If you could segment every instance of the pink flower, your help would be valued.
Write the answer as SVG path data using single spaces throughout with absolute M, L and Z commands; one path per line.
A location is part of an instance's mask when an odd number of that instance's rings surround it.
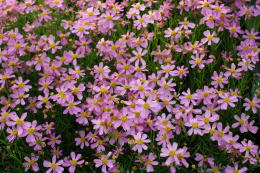
M 255 96 L 251 102 L 248 98 L 245 98 L 245 101 L 248 103 L 244 103 L 243 106 L 245 106 L 245 110 L 247 111 L 251 108 L 253 112 L 253 113 L 257 113 L 257 108 L 260 108 L 260 105 L 257 103 L 260 103 L 260 99 L 256 99 L 258 98 L 256 97 Z
M 212 34 L 211 34 L 209 30 L 203 32 L 203 34 L 208 38 L 203 38 L 201 41 L 204 45 L 207 41 L 209 46 L 210 44 L 211 46 L 211 41 L 215 42 L 213 43 L 218 43 L 219 42 L 219 38 L 213 36 L 217 35 L 216 34 L 214 30 Z
M 238 102 L 238 100 L 236 96 L 230 96 L 230 94 L 228 93 L 224 93 L 224 95 L 220 94 L 219 96 L 223 99 L 218 100 L 217 102 L 222 105 L 220 105 L 221 107 L 221 109 L 226 110 L 228 105 L 232 107 L 236 107 L 235 106 L 234 102 Z
M 132 149 L 135 151 L 138 150 L 138 153 L 140 153 L 144 150 L 142 149 L 147 150 L 148 148 L 145 144 L 145 143 L 149 143 L 150 141 L 150 139 L 146 139 L 148 136 L 145 134 L 141 132 L 138 132 L 135 136 L 134 134 L 135 143 Z
M 84 160 L 80 160 L 79 162 L 80 157 L 81 159 L 81 154 L 79 154 L 75 155 L 75 152 L 71 152 L 71 159 L 69 160 L 68 161 L 67 157 L 65 157 L 63 165 L 65 167 L 69 167 L 69 171 L 70 173 L 74 173 L 76 169 L 76 165 L 80 165 L 84 163 Z
M 232 172 L 246 173 L 247 169 L 248 171 L 247 167 L 242 167 L 244 168 L 239 169 L 237 164 L 238 163 L 234 162 L 234 168 L 228 165 L 226 169 L 225 168 L 225 173 L 232 173 L 230 172 L 234 173 Z
M 180 96 L 179 99 L 181 100 L 181 104 L 184 104 L 184 106 L 189 106 L 191 102 L 193 105 L 196 105 L 195 99 L 196 100 L 198 96 L 197 93 L 191 94 L 189 87 L 187 91 L 188 92 L 182 92 L 183 96 Z
M 142 27 L 146 27 L 147 26 L 148 16 L 147 15 L 143 15 L 142 18 L 139 14 L 137 17 L 137 20 L 134 20 L 134 27 L 138 27 L 137 28 L 139 31 Z
M 172 144 L 168 144 L 166 148 L 164 147 L 160 150 L 163 152 L 159 155 L 162 157 L 168 157 L 165 163 L 166 165 L 170 165 L 171 162 L 175 162 L 177 165 L 181 163 L 180 162 L 177 156 L 179 154 L 183 152 L 183 149 L 177 149 L 178 144 L 175 142 L 171 145 Z
M 46 173 L 49 173 L 53 171 L 53 173 L 60 173 L 64 171 L 64 168 L 61 166 L 59 165 L 62 165 L 64 161 L 62 160 L 58 160 L 60 161 L 56 162 L 56 156 L 53 156 L 52 158 L 52 162 L 46 161 L 46 159 L 43 163 L 44 168 L 45 167 L 49 167 L 49 168 Z
M 195 156 L 196 156 L 195 159 L 197 161 L 199 161 L 198 166 L 199 167 L 201 167 L 203 164 L 204 168 L 206 168 L 208 162 L 211 166 L 212 165 L 214 164 L 214 158 L 209 157 L 205 155 L 201 155 L 200 153 L 196 153 Z
M 25 167 L 25 172 L 31 167 L 35 172 L 39 170 L 39 167 L 37 161 L 39 157 L 34 155 L 32 152 L 31 157 L 31 159 L 28 157 L 23 158 L 28 162 L 24 163 L 23 162 L 23 166 Z
M 258 146 L 253 144 L 253 143 L 250 139 L 247 144 L 245 141 L 240 142 L 242 143 L 242 144 L 239 149 L 241 153 L 242 152 L 245 152 L 245 156 L 248 157 L 249 157 L 249 154 L 251 154 L 255 157 L 257 154 L 258 156 Z
M 203 64 L 207 62 L 204 60 L 203 59 L 205 55 L 201 54 L 203 55 L 196 54 L 196 57 L 192 55 L 191 58 L 194 59 L 189 61 L 189 62 L 192 66 L 190 67 L 194 68 L 197 64 L 201 70 L 202 69 L 206 66 Z
M 192 128 L 188 131 L 188 135 L 191 136 L 192 134 L 192 133 L 201 135 L 202 136 L 203 134 L 201 129 L 199 128 L 202 128 L 205 123 L 203 121 L 199 121 L 195 118 L 196 119 L 191 119 L 190 121 L 185 123 L 185 126 L 191 127 Z
M 95 78 L 100 79 L 98 80 L 102 80 L 104 76 L 105 77 L 108 78 L 108 75 L 111 70 L 110 70 L 108 66 L 104 66 L 103 68 L 103 62 L 101 62 L 100 61 L 99 66 L 96 66 L 95 64 L 94 68 Z
M 17 114 L 12 114 L 12 116 L 10 116 L 10 120 L 5 123 L 9 126 L 15 126 L 16 124 L 18 132 L 19 137 L 23 132 L 25 129 L 29 129 L 31 125 L 31 123 L 29 122 L 24 121 L 27 116 L 27 113 L 23 113 L 20 119 Z
M 138 66 L 139 64 L 140 61 L 144 67 L 146 64 L 145 60 L 142 58 L 142 57 L 149 51 L 145 50 L 143 52 L 141 48 L 137 48 L 137 51 L 134 50 L 133 53 L 135 56 L 130 59 L 130 62 L 135 62 L 135 66 Z
M 212 80 L 211 85 L 213 85 L 216 89 L 219 85 L 221 89 L 222 88 L 224 87 L 223 83 L 226 84 L 228 83 L 228 78 L 226 77 L 223 78 L 223 72 L 220 72 L 219 76 L 217 73 L 213 73 L 215 74 L 212 76 L 212 78 L 214 80 L 216 81 L 213 81 Z
M 57 140 L 62 136 L 60 135 L 59 134 L 56 138 L 55 135 L 55 133 L 52 134 L 51 133 L 49 138 L 48 136 L 48 140 L 50 140 L 47 144 L 51 146 L 52 147 L 56 146 L 54 145 L 56 144 L 60 144 L 61 142 L 61 140 Z
M 89 146 L 89 144 L 86 140 L 87 136 L 85 136 L 85 131 L 79 131 L 80 138 L 75 138 L 76 144 L 76 146 L 80 145 L 80 148 L 83 149 L 85 145 L 86 146 Z
M 98 167 L 102 166 L 101 170 L 103 171 L 101 172 L 107 173 L 107 166 L 110 168 L 112 168 L 114 164 L 113 164 L 112 160 L 109 159 L 110 155 L 111 157 L 112 152 L 110 152 L 106 155 L 101 155 L 101 158 L 99 159 L 94 159 L 95 165 L 97 167 Z
M 232 126 L 232 128 L 235 128 L 239 126 L 240 125 L 241 125 L 240 129 L 241 133 L 247 132 L 248 131 L 247 127 L 248 123 L 248 119 L 251 117 L 249 115 L 245 116 L 247 115 L 244 113 L 241 114 L 241 119 L 236 115 L 233 117 L 239 122 L 234 123 Z
M 157 165 L 160 163 L 157 161 L 153 161 L 155 160 L 155 156 L 154 158 L 153 153 L 149 153 L 148 157 L 149 158 L 145 159 L 146 169 L 147 172 L 154 172 L 153 166 L 151 165 Z

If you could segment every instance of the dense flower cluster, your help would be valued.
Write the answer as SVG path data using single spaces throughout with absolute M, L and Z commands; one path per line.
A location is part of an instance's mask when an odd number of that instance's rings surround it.
M 260 163 L 259 148 L 252 140 L 242 139 L 243 133 L 257 133 L 258 128 L 253 119 L 254 115 L 260 107 L 260 98 L 247 95 L 245 89 L 257 61 L 259 52 L 258 31 L 252 27 L 245 29 L 243 25 L 260 14 L 260 5 L 253 6 L 249 0 L 220 1 L 216 0 L 168 0 L 164 1 L 144 0 L 139 2 L 124 0 L 118 4 L 113 0 L 102 1 L 90 0 L 48 0 L 44 1 L 26 0 L 19 2 L 15 0 L 1 0 L 0 5 L 0 100 L 1 110 L 0 123 L 1 137 L 6 138 L 8 145 L 22 143 L 28 147 L 31 153 L 23 153 L 25 170 L 55 172 L 60 173 L 66 169 L 71 173 L 77 169 L 82 170 L 86 167 L 104 172 L 126 172 L 133 166 L 132 170 L 137 172 L 144 169 L 148 172 L 160 172 L 159 167 L 172 172 L 191 169 L 217 173 L 224 172 L 241 173 Z M 134 164 L 129 167 L 124 164 L 130 156 Z M 213 158 L 216 152 L 227 158 Z M 205 145 L 209 148 L 198 147 L 195 141 Z M 69 156 L 62 156 L 66 149 Z M 68 139 L 62 135 L 66 131 Z M 69 124 L 61 123 L 67 119 Z M 259 0 L 255 4 L 260 4 Z

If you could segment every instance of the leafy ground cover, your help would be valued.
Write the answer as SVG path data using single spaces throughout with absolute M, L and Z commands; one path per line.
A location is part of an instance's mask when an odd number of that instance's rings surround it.
M 6 172 L 114 172 L 132 173 L 137 172 L 196 172 L 231 173 L 258 172 L 260 159 L 256 136 L 259 124 L 255 122 L 260 104 L 258 74 L 253 73 L 254 68 L 259 59 L 259 27 L 260 1 L 240 0 L 219 1 L 215 0 L 139 0 L 115 2 L 114 0 L 101 1 L 91 0 L 0 0 L 0 138 L 1 168 Z

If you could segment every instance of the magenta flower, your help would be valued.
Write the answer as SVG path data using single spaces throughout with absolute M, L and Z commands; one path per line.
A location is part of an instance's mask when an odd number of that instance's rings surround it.
M 28 162 L 23 163 L 23 165 L 25 168 L 25 172 L 31 167 L 35 172 L 39 170 L 39 167 L 37 161 L 39 157 L 34 155 L 32 152 L 31 157 L 31 159 L 28 157 L 23 158 Z
M 205 123 L 203 121 L 199 121 L 195 118 L 196 119 L 191 119 L 190 121 L 185 123 L 185 126 L 191 127 L 192 128 L 188 131 L 188 135 L 191 136 L 193 132 L 193 134 L 198 134 L 202 136 L 203 134 L 201 129 L 199 128 L 202 128 Z
M 204 63 L 206 63 L 206 60 L 203 60 L 203 59 L 205 55 L 201 54 L 203 55 L 196 54 L 196 57 L 192 55 L 191 58 L 193 59 L 188 62 L 192 65 L 191 67 L 193 68 L 197 66 L 201 69 L 203 69 L 205 67 Z
M 247 167 L 242 167 L 244 168 L 239 169 L 237 164 L 238 163 L 234 162 L 234 167 L 232 167 L 228 165 L 225 170 L 225 173 L 230 173 L 228 172 L 232 173 L 230 172 L 235 173 L 233 172 L 242 173 L 246 173 L 247 169 L 248 171 Z
M 149 137 L 145 134 L 141 132 L 138 132 L 135 136 L 134 134 L 135 144 L 132 149 L 135 151 L 138 150 L 138 153 L 140 153 L 144 150 L 142 149 L 147 150 L 148 148 L 145 144 L 145 143 L 149 143 L 150 141 L 151 140 L 146 138 Z
M 25 129 L 29 129 L 31 125 L 31 123 L 29 122 L 24 121 L 27 116 L 27 113 L 23 113 L 20 119 L 17 114 L 12 114 L 12 116 L 10 116 L 10 120 L 6 122 L 7 126 L 14 126 L 16 125 L 18 131 L 18 135 L 21 135 Z
M 143 52 L 141 48 L 137 48 L 137 51 L 134 50 L 133 53 L 135 56 L 130 59 L 130 62 L 135 62 L 135 66 L 138 66 L 139 64 L 140 61 L 143 66 L 147 65 L 146 64 L 145 60 L 142 58 L 148 51 L 147 50 L 143 50 Z
M 219 38 L 213 36 L 217 35 L 216 34 L 214 30 L 212 34 L 211 34 L 209 30 L 205 31 L 203 33 L 206 37 L 207 38 L 203 38 L 201 41 L 204 45 L 207 41 L 209 46 L 210 44 L 211 46 L 211 41 L 215 42 L 213 43 L 218 43 L 219 42 Z
M 53 156 L 52 158 L 52 162 L 46 161 L 46 159 L 43 163 L 44 168 L 45 167 L 49 167 L 49 168 L 46 173 L 49 173 L 53 171 L 53 173 L 60 173 L 64 171 L 64 168 L 61 166 L 59 165 L 62 165 L 64 161 L 62 160 L 58 160 L 60 161 L 56 162 L 56 156 Z
M 245 156 L 248 157 L 249 157 L 249 154 L 251 154 L 255 157 L 257 154 L 258 156 L 258 146 L 253 144 L 253 143 L 250 139 L 247 144 L 245 141 L 240 142 L 242 143 L 242 144 L 239 149 L 240 152 L 245 152 Z
M 70 115 L 76 114 L 81 111 L 81 108 L 77 107 L 76 105 L 80 104 L 81 102 L 82 101 L 78 101 L 74 102 L 74 97 L 72 96 L 71 95 L 67 101 L 69 102 L 67 103 L 62 104 L 62 106 L 67 106 L 67 107 L 63 112 L 63 114 L 67 114 L 69 111 Z
M 219 76 L 217 73 L 217 72 L 213 74 L 212 79 L 215 80 L 211 82 L 211 86 L 212 84 L 216 89 L 219 85 L 221 89 L 222 88 L 224 87 L 223 83 L 226 84 L 228 83 L 228 78 L 227 77 L 223 77 L 223 72 L 220 72 Z
M 102 80 L 104 76 L 105 77 L 108 78 L 108 75 L 111 70 L 110 70 L 108 66 L 104 66 L 103 68 L 103 62 L 101 62 L 100 61 L 99 66 L 96 66 L 95 64 L 94 68 L 95 78 L 100 79 L 98 80 Z
M 81 159 L 81 154 L 79 154 L 75 155 L 75 152 L 71 152 L 71 159 L 69 160 L 68 161 L 67 157 L 65 157 L 63 165 L 65 167 L 69 167 L 69 171 L 70 173 L 74 173 L 76 169 L 76 166 L 79 165 L 83 164 L 84 162 L 84 160 L 80 160 L 79 162 L 79 159 Z
M 149 153 L 148 157 L 149 158 L 145 159 L 146 171 L 149 172 L 154 172 L 153 165 L 157 165 L 160 163 L 158 161 L 154 161 L 155 159 L 154 155 L 152 154 L 154 153 Z
M 236 107 L 235 106 L 234 102 L 238 102 L 238 100 L 236 96 L 230 96 L 230 93 L 227 93 L 227 92 L 223 94 L 225 95 L 221 94 L 219 96 L 219 97 L 223 98 L 217 101 L 220 105 L 221 103 L 220 107 L 221 105 L 221 109 L 226 110 L 228 105 L 232 107 Z
M 163 152 L 159 155 L 162 157 L 168 157 L 165 163 L 166 165 L 170 165 L 170 163 L 175 162 L 178 166 L 180 163 L 180 162 L 177 156 L 179 154 L 183 152 L 183 149 L 177 149 L 178 145 L 175 141 L 172 145 L 170 144 L 168 144 L 166 148 L 164 147 L 160 150 Z
M 59 134 L 56 138 L 55 136 L 55 133 L 49 135 L 51 136 L 47 139 L 50 140 L 47 144 L 51 146 L 52 147 L 56 146 L 54 145 L 56 144 L 60 144 L 61 142 L 61 140 L 57 140 L 62 136 L 60 135 Z
M 94 159 L 95 165 L 97 167 L 98 167 L 102 166 L 101 170 L 103 171 L 101 172 L 105 172 L 103 173 L 107 172 L 107 167 L 112 168 L 114 164 L 113 164 L 112 160 L 109 160 L 110 155 L 111 157 L 112 152 L 110 152 L 106 155 L 101 155 L 101 158 L 99 159 Z
M 248 118 L 249 120 L 250 116 L 245 114 L 246 113 L 242 113 L 241 116 L 241 118 L 240 118 L 236 115 L 233 117 L 239 122 L 234 123 L 232 126 L 232 128 L 237 128 L 235 127 L 241 126 L 240 129 L 241 133 L 247 132 L 248 131 L 247 127 L 248 123 Z
M 87 136 L 85 136 L 85 131 L 79 131 L 80 138 L 75 138 L 76 144 L 76 146 L 80 145 L 80 148 L 83 149 L 85 145 L 86 146 L 89 146 L 89 144 L 86 140 Z
M 251 102 L 248 98 L 245 98 L 245 101 L 248 103 L 244 103 L 243 106 L 245 106 L 245 110 L 247 111 L 251 108 L 253 112 L 253 113 L 257 113 L 257 108 L 260 108 L 260 105 L 257 103 L 260 103 L 260 99 L 259 99 L 256 97 L 255 96 Z
M 180 96 L 179 99 L 181 100 L 181 104 L 184 104 L 184 106 L 189 106 L 191 102 L 193 105 L 197 105 L 196 104 L 195 100 L 198 98 L 197 93 L 191 94 L 190 89 L 188 89 L 187 92 L 182 92 L 183 96 Z

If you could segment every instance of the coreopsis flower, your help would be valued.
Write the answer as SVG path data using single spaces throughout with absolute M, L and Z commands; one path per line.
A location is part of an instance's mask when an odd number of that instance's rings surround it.
M 28 169 L 32 168 L 33 171 L 37 172 L 39 169 L 38 163 L 37 162 L 39 158 L 38 156 L 35 156 L 32 152 L 31 157 L 32 158 L 27 157 L 23 158 L 28 162 L 23 163 L 23 165 L 25 168 L 25 172 L 29 170 Z
M 48 140 L 50 140 L 47 144 L 51 146 L 52 147 L 56 146 L 54 145 L 56 144 L 60 144 L 61 142 L 61 140 L 57 140 L 61 137 L 61 135 L 57 135 L 57 137 L 54 136 L 56 136 L 54 132 L 53 134 L 50 134 L 49 138 L 48 136 Z
M 89 144 L 86 140 L 87 136 L 85 136 L 85 131 L 79 131 L 80 138 L 75 138 L 76 144 L 76 146 L 80 145 L 80 148 L 83 149 L 85 145 L 86 146 L 89 146 Z
M 223 83 L 226 84 L 228 83 L 228 77 L 223 77 L 223 72 L 220 72 L 219 76 L 217 73 L 217 72 L 213 74 L 212 79 L 215 80 L 211 82 L 211 86 L 212 84 L 216 89 L 219 85 L 221 89 L 222 88 L 224 87 Z
M 87 31 L 89 28 L 89 27 L 90 26 L 81 24 L 77 24 L 75 25 L 74 26 L 74 30 L 73 28 L 72 33 L 76 33 L 76 35 L 80 37 L 80 38 L 84 36 L 84 33 L 86 35 L 90 33 Z
M 249 169 L 246 167 L 242 167 L 244 168 L 239 169 L 237 163 L 234 162 L 234 167 L 232 167 L 228 165 L 225 170 L 225 173 L 233 172 L 242 173 L 247 173 L 245 172 Z
M 253 144 L 254 143 L 250 140 L 249 139 L 247 144 L 245 141 L 242 141 L 241 144 L 243 144 L 239 147 L 239 151 L 241 152 L 245 152 L 245 156 L 248 157 L 249 157 L 249 153 L 250 154 L 254 156 L 258 155 L 258 146 Z
M 142 27 L 146 27 L 147 26 L 147 22 L 149 19 L 148 20 L 148 15 L 143 15 L 142 18 L 139 14 L 137 17 L 137 20 L 134 20 L 134 27 L 138 27 L 136 28 L 140 30 Z
M 214 43 L 218 43 L 220 39 L 216 37 L 213 37 L 216 35 L 215 31 L 213 31 L 212 35 L 208 29 L 207 31 L 204 31 L 203 33 L 205 37 L 206 35 L 206 38 L 203 38 L 201 41 L 204 45 L 207 41 L 209 46 L 210 45 L 211 45 L 212 40 Z
M 199 154 L 201 153 L 196 153 L 195 156 L 196 156 L 195 159 L 197 161 L 199 161 L 198 166 L 199 167 L 204 166 L 202 167 L 206 168 L 208 164 L 213 165 L 214 163 L 214 158 L 209 157 L 205 155 Z
M 196 102 L 195 101 L 198 97 L 197 93 L 191 94 L 190 89 L 188 89 L 187 92 L 182 92 L 183 96 L 178 97 L 181 99 L 181 104 L 184 104 L 184 106 L 189 106 L 191 102 L 193 105 L 196 105 Z
M 259 99 L 256 97 L 255 96 L 252 100 L 252 101 L 247 98 L 245 98 L 245 101 L 248 103 L 244 103 L 243 106 L 244 106 L 246 111 L 247 111 L 251 108 L 254 114 L 255 113 L 257 112 L 257 108 L 260 108 L 260 105 L 257 103 L 260 103 L 260 99 Z
M 154 153 L 149 153 L 148 158 L 145 159 L 146 171 L 149 172 L 154 172 L 153 166 L 151 165 L 157 165 L 160 163 L 157 161 L 153 161 L 156 159 L 153 154 Z
M 221 94 L 218 96 L 222 98 L 223 99 L 219 99 L 217 102 L 222 105 L 220 105 L 221 107 L 221 109 L 226 110 L 228 105 L 232 107 L 236 107 L 235 106 L 234 102 L 238 102 L 238 100 L 236 96 L 230 96 L 230 94 L 226 92 L 226 93 L 223 94 L 225 95 Z
M 78 165 L 82 165 L 84 162 L 84 160 L 80 160 L 79 162 L 79 159 L 81 159 L 81 154 L 77 154 L 76 156 L 75 152 L 71 152 L 71 157 L 70 161 L 67 157 L 65 157 L 63 165 L 65 167 L 69 167 L 69 171 L 70 173 L 74 173 L 76 169 L 77 164 Z
M 56 158 L 60 158 L 60 156 L 63 156 L 63 152 L 62 154 L 63 150 L 60 150 L 60 146 L 56 147 L 58 148 L 54 147 L 53 147 L 51 151 L 53 156 L 56 156 Z
M 103 27 L 108 28 L 113 28 L 115 24 L 114 24 L 113 20 L 118 20 L 119 18 L 119 16 L 116 16 L 116 12 L 113 11 L 113 12 L 106 11 L 106 13 L 103 13 L 101 17 L 102 17 L 99 21 L 99 22 Z
M 61 166 L 59 165 L 61 165 L 65 162 L 62 160 L 58 160 L 60 161 L 56 162 L 56 156 L 54 156 L 53 155 L 52 160 L 51 162 L 44 160 L 43 165 L 45 167 L 50 168 L 46 171 L 49 173 L 53 171 L 55 173 L 60 173 L 64 171 L 64 168 Z
M 185 122 L 185 126 L 191 127 L 192 128 L 188 131 L 188 135 L 191 136 L 193 134 L 198 134 L 202 136 L 203 134 L 201 129 L 205 123 L 203 121 L 199 121 L 195 118 L 196 119 L 190 119 L 190 121 L 186 123 Z
M 200 69 L 202 69 L 206 66 L 203 64 L 207 62 L 206 61 L 202 59 L 206 56 L 204 55 L 195 54 L 197 55 L 195 56 L 192 55 L 191 58 L 193 59 L 188 62 L 192 65 L 191 67 L 193 68 L 197 66 L 199 66 Z
M 10 117 L 10 120 L 5 123 L 9 126 L 15 126 L 16 124 L 18 135 L 20 136 L 22 134 L 25 129 L 29 129 L 31 125 L 31 123 L 26 121 L 25 120 L 26 116 L 27 118 L 27 113 L 23 113 L 20 119 L 16 113 L 14 115 L 13 113 Z
M 108 66 L 103 66 L 103 62 L 101 62 L 100 61 L 99 66 L 96 66 L 95 64 L 94 68 L 95 78 L 96 78 L 100 80 L 104 79 L 102 78 L 104 77 L 108 78 L 108 75 L 111 70 L 110 70 Z
M 180 164 L 180 162 L 177 156 L 179 154 L 183 152 L 185 150 L 181 149 L 177 149 L 178 145 L 175 141 L 172 145 L 170 144 L 167 145 L 167 147 L 164 147 L 160 150 L 163 152 L 159 155 L 162 157 L 168 157 L 165 163 L 166 165 L 170 165 L 171 162 L 175 162 L 176 164 Z
M 139 154 L 140 153 L 144 150 L 142 149 L 147 150 L 148 148 L 146 144 L 145 146 L 145 143 L 149 143 L 150 141 L 151 140 L 146 138 L 149 137 L 145 134 L 141 132 L 138 132 L 135 136 L 134 134 L 135 143 L 132 149 L 132 150 L 136 151 L 137 149 Z
M 112 168 L 113 166 L 114 165 L 112 160 L 108 158 L 111 156 L 112 152 L 110 152 L 106 155 L 101 155 L 101 158 L 99 159 L 94 159 L 95 165 L 97 167 L 98 167 L 102 166 L 101 170 L 103 171 L 101 172 L 107 172 L 107 167 Z
M 242 113 L 241 116 L 241 118 L 238 117 L 238 115 L 235 115 L 234 118 L 239 122 L 234 123 L 232 126 L 232 128 L 237 128 L 235 127 L 241 126 L 240 129 L 241 133 L 247 132 L 248 131 L 247 127 L 248 123 L 248 118 L 249 120 L 250 116 L 245 114 L 246 113 Z

